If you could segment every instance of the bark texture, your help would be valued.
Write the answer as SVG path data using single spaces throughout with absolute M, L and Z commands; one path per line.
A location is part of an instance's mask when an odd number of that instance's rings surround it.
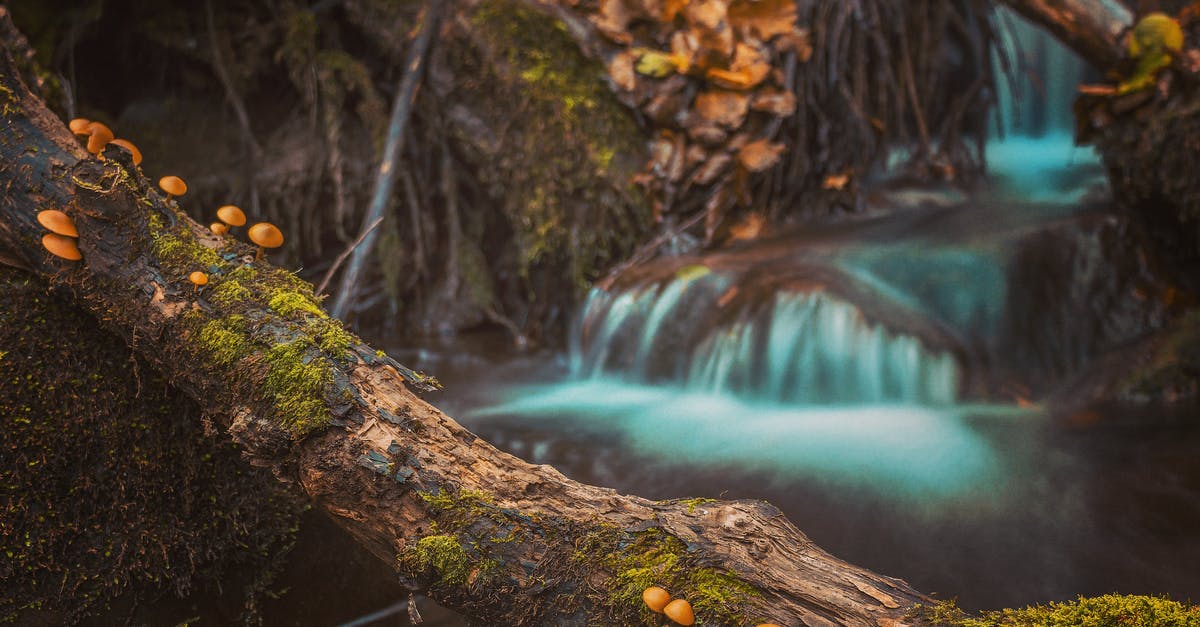
M 100 160 L 85 153 L 65 127 L 21 81 L 5 41 L 0 60 L 0 188 L 0 248 L 126 340 L 149 363 L 199 403 L 202 411 L 228 433 L 252 463 L 271 469 L 282 481 L 297 482 L 373 553 L 392 564 L 405 582 L 484 624 L 659 624 L 640 602 L 641 588 L 656 583 L 694 604 L 698 624 L 894 625 L 921 595 L 904 583 L 845 563 L 817 548 L 772 505 L 751 501 L 652 501 L 574 482 L 549 467 L 531 465 L 495 449 L 413 394 L 430 383 L 354 337 L 322 311 L 309 285 L 255 257 L 250 246 L 207 232 L 156 191 L 120 149 L 109 149 Z M 61 209 L 73 218 L 79 233 L 80 263 L 53 257 L 42 248 L 37 212 L 49 208 Z M 210 283 L 198 290 L 184 278 L 195 269 L 208 272 Z

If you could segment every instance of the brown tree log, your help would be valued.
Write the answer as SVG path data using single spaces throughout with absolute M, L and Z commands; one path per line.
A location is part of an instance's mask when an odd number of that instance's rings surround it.
M 1133 25 L 1133 13 L 1119 0 L 1001 0 L 1007 5 L 1047 30 L 1059 40 L 1077 53 L 1086 61 L 1099 70 L 1111 70 L 1125 55 L 1120 41 L 1124 31 Z
M 210 233 L 186 217 L 175 201 L 164 198 L 118 148 L 92 158 L 21 80 L 5 38 L 0 56 L 0 252 L 42 277 L 120 337 L 201 406 L 207 417 L 228 433 L 252 463 L 271 468 L 282 481 L 296 483 L 364 545 L 395 568 L 404 582 L 483 624 L 659 624 L 641 604 L 640 590 L 653 582 L 694 603 L 699 624 L 895 625 L 922 596 L 906 584 L 842 562 L 815 546 L 772 505 L 753 501 L 652 501 L 570 481 L 551 467 L 532 465 L 495 449 L 410 392 L 429 383 L 347 332 L 322 311 L 309 286 L 287 272 L 255 260 L 250 246 Z M 62 209 L 75 220 L 82 262 L 56 258 L 41 248 L 44 232 L 35 215 L 44 208 Z M 186 281 L 188 272 L 207 271 L 211 281 L 201 290 Z

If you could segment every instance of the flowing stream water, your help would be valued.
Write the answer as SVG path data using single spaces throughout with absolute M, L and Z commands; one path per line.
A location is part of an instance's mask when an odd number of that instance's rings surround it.
M 1194 416 L 1115 410 L 1064 416 L 1048 412 L 1039 401 L 1105 353 L 1162 324 L 1165 311 L 1143 293 L 1154 280 L 1127 233 L 1125 219 L 1108 207 L 1096 156 L 1070 142 L 1070 98 L 1087 73 L 1070 53 L 1011 15 L 1010 46 L 1030 56 L 1013 63 L 1018 78 L 1001 93 L 998 132 L 988 151 L 993 186 L 961 204 L 929 206 L 893 192 L 888 212 L 851 222 L 810 226 L 746 246 L 650 264 L 593 289 L 578 315 L 567 353 L 519 354 L 500 335 L 488 333 L 420 343 L 397 337 L 383 346 L 407 364 L 437 374 L 447 388 L 428 399 L 490 442 L 534 463 L 552 464 L 573 478 L 652 498 L 709 497 L 768 499 L 822 547 L 839 556 L 975 609 L 1025 605 L 1109 592 L 1162 594 L 1200 602 L 1200 432 Z M 458 626 L 463 621 L 447 614 L 425 624 Z

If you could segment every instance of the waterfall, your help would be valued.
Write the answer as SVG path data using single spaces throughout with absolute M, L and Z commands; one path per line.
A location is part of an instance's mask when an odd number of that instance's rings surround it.
M 910 404 L 949 405 L 956 400 L 959 376 L 956 360 L 946 352 L 928 349 L 914 336 L 893 332 L 867 319 L 859 308 L 822 289 L 778 292 L 758 301 L 738 306 L 729 304 L 730 281 L 712 273 L 696 278 L 678 277 L 613 293 L 597 288 L 592 291 L 577 323 L 571 347 L 571 370 L 575 379 L 614 378 L 632 383 L 671 384 L 691 391 L 729 395 L 751 401 L 788 405 Z
M 1025 200 L 1074 202 L 1096 186 L 1103 186 L 1103 176 L 1098 157 L 1092 147 L 1075 147 L 1073 107 L 1078 85 L 1099 78 L 1077 55 L 1044 31 L 1007 8 L 998 7 L 998 41 L 993 68 L 997 76 L 996 116 L 991 125 L 987 153 L 988 168 L 991 175 L 1008 194 Z

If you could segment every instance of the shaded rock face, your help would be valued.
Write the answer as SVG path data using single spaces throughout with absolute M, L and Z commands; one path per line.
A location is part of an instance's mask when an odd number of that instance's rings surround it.
M 576 376 L 614 375 L 641 381 L 674 381 L 687 386 L 740 393 L 771 402 L 911 402 L 943 404 L 959 400 L 1040 398 L 1106 352 L 1139 338 L 1166 324 L 1178 289 L 1151 268 L 1147 242 L 1128 215 L 1102 207 L 1075 209 L 1062 206 L 979 205 L 919 210 L 857 223 L 808 227 L 804 231 L 701 256 L 664 261 L 634 269 L 592 295 L 579 322 L 572 354 Z
M 95 330 L 97 323 L 54 296 L 44 284 L 18 272 L 0 268 L 0 453 L 0 475 L 5 509 L 0 527 L 0 619 L 68 624 L 102 610 L 118 596 L 143 597 L 229 591 L 219 620 L 234 621 L 257 605 L 257 594 L 290 545 L 301 504 L 265 472 L 247 468 L 224 436 L 206 432 L 198 407 L 173 389 L 116 337 Z

